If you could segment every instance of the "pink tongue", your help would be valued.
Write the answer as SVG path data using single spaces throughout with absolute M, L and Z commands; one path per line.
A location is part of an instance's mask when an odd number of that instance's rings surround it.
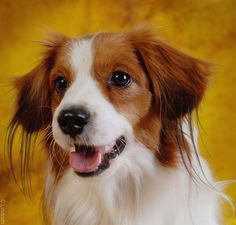
M 76 172 L 83 173 L 87 173 L 95 171 L 101 162 L 101 154 L 99 151 L 95 151 L 95 153 L 91 156 L 87 157 L 82 154 L 78 152 L 71 152 L 70 156 L 70 160 L 69 161 L 71 166 Z

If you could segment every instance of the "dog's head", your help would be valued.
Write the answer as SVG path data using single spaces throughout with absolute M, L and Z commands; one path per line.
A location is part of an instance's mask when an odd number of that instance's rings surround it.
M 28 74 L 16 80 L 16 87 L 18 91 L 16 112 L 11 124 L 11 130 L 21 125 L 28 135 L 42 130 L 44 134 L 44 141 L 47 147 L 53 163 L 53 167 L 57 173 L 63 172 L 63 168 L 71 166 L 79 176 L 99 176 L 112 170 L 113 167 L 119 168 L 122 162 L 118 163 L 121 156 L 127 152 L 132 155 L 132 145 L 137 142 L 143 144 L 147 150 L 153 153 L 160 162 L 168 166 L 174 166 L 178 145 L 185 145 L 184 141 L 177 138 L 179 130 L 179 121 L 197 107 L 204 93 L 208 74 L 208 64 L 179 52 L 155 37 L 149 29 L 140 29 L 129 32 L 117 33 L 100 33 L 80 38 L 69 38 L 62 35 L 56 35 L 49 41 L 45 43 L 46 51 L 42 62 Z

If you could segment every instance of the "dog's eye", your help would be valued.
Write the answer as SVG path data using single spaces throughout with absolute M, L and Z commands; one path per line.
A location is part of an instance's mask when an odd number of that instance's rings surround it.
M 54 81 L 55 87 L 57 92 L 60 93 L 66 90 L 67 86 L 67 82 L 66 78 L 62 76 L 58 76 Z
M 130 75 L 125 72 L 121 71 L 114 71 L 112 75 L 109 83 L 112 85 L 119 87 L 127 87 L 131 84 L 132 80 L 130 76 Z

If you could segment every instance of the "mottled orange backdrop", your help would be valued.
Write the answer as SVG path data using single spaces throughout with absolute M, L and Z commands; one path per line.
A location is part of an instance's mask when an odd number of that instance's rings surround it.
M 144 0 L 140 1 L 134 0 L 107 1 L 103 0 L 49 0 L 36 0 L 32 1 L 22 0 L 0 0 L 0 74 L 1 78 L 0 87 L 0 124 L 1 152 L 3 152 L 3 139 L 8 121 L 13 111 L 14 93 L 9 87 L 9 78 L 14 75 L 21 75 L 30 70 L 37 62 L 40 49 L 35 41 L 44 38 L 43 31 L 47 26 L 70 35 L 76 35 L 105 30 L 113 31 L 118 30 L 125 30 L 144 21 L 156 24 L 157 32 L 175 47 L 190 54 L 214 63 L 214 75 L 211 79 L 209 88 L 200 109 L 200 117 L 204 130 L 202 134 L 203 139 L 202 152 L 209 162 L 218 180 L 236 179 L 236 102 L 235 98 L 236 74 L 236 0 L 209 0 L 205 1 L 199 0 Z M 1 214 L 7 225 L 36 224 L 42 224 L 39 208 L 40 196 L 44 182 L 44 175 L 45 168 L 44 163 L 43 150 L 38 147 L 33 165 L 32 183 L 33 193 L 33 201 L 26 200 L 17 188 L 6 166 L 6 162 L 1 153 L 0 165 L 0 184 Z M 224 211 L 227 218 L 225 224 L 236 225 L 236 220 L 231 213 L 230 207 L 224 205 Z M 236 197 L 236 185 L 231 185 L 226 190 L 235 203 Z

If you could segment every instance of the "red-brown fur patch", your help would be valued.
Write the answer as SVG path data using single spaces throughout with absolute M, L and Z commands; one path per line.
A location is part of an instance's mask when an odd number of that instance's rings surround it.
M 99 86 L 102 91 L 104 95 L 114 106 L 117 110 L 128 118 L 133 125 L 137 124 L 148 112 L 151 105 L 151 93 L 149 90 L 149 86 L 148 81 L 136 57 L 134 50 L 131 45 L 128 41 L 125 35 L 113 33 L 98 34 L 95 39 L 93 44 L 94 52 L 94 61 L 92 67 L 92 73 L 94 77 L 98 82 Z M 120 88 L 109 85 L 107 81 L 111 78 L 113 71 L 123 71 L 127 73 L 131 76 L 133 81 L 131 85 L 127 88 Z

